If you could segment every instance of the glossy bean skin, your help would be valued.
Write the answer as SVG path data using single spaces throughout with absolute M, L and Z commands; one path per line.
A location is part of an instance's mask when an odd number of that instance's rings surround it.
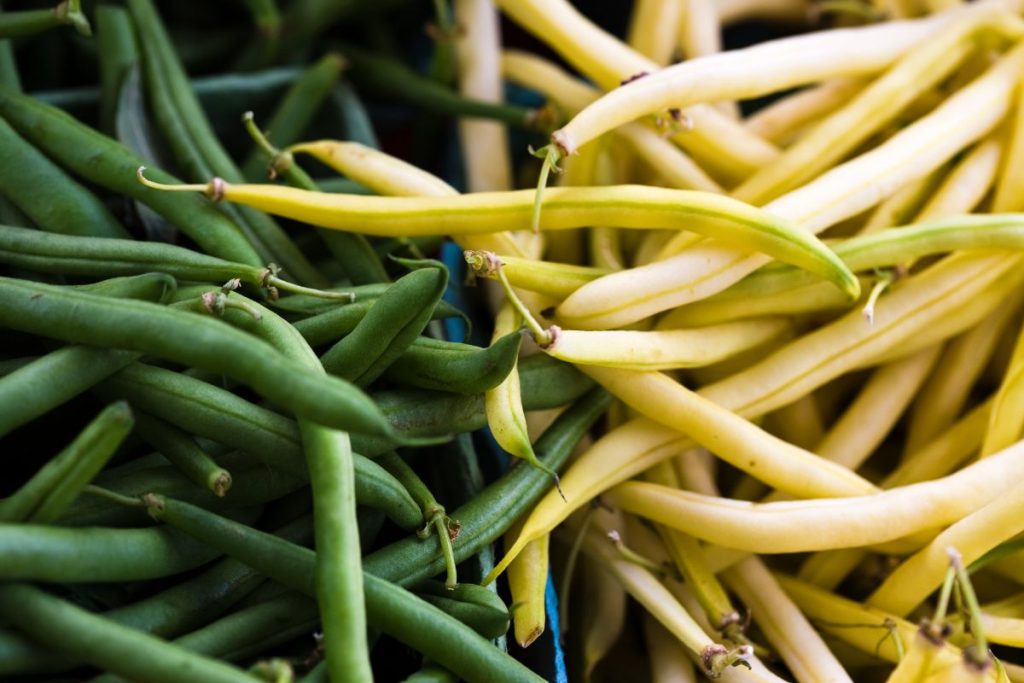
M 486 348 L 419 337 L 395 360 L 384 374 L 386 378 L 399 385 L 456 393 L 466 395 L 481 393 L 495 387 L 509 374 L 516 361 L 521 341 L 519 332 L 504 336 Z
M 447 588 L 442 582 L 428 581 L 417 586 L 415 592 L 418 596 L 468 625 L 484 637 L 491 639 L 498 638 L 506 633 L 510 623 L 511 615 L 508 608 L 497 594 L 486 588 L 475 584 L 463 583 L 452 589 Z
M 366 386 L 382 374 L 396 358 L 418 338 L 429 321 L 437 304 L 447 287 L 447 268 L 430 266 L 418 269 L 402 277 L 384 292 L 354 329 L 321 357 L 321 363 L 326 371 L 361 386 Z
M 0 325 L 71 342 L 132 350 L 155 355 L 230 376 L 245 382 L 267 397 L 292 410 L 324 424 L 343 429 L 387 436 L 392 431 L 373 403 L 365 394 L 341 380 L 321 377 L 277 353 L 268 344 L 216 320 L 139 301 L 111 301 L 94 295 L 3 278 L 0 282 L 5 301 L 0 313 Z
M 123 194 L 142 202 L 166 218 L 196 242 L 203 251 L 218 257 L 261 267 L 263 262 L 238 229 L 215 207 L 200 199 L 196 201 L 168 196 L 141 186 L 133 176 L 134 170 L 146 162 L 121 144 L 79 122 L 65 112 L 6 87 L 0 87 L 0 115 L 21 135 L 67 169 L 109 190 Z M 173 176 L 151 169 L 150 174 L 174 182 Z
M 30 217 L 34 223 L 47 232 L 105 237 L 128 238 L 129 234 L 98 198 L 21 137 L 6 121 L 0 119 L 0 191 Z

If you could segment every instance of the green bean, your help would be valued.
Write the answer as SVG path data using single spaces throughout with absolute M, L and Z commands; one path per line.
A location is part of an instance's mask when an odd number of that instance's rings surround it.
M 121 299 L 130 299 L 155 303 L 166 303 L 178 289 L 174 278 L 162 273 L 154 273 L 150 272 L 138 275 L 114 277 L 88 284 L 69 287 L 64 291 L 71 291 L 108 298 Z
M 69 342 L 121 348 L 154 355 L 232 377 L 249 385 L 259 393 L 298 414 L 329 426 L 391 437 L 392 429 L 371 399 L 351 385 L 337 378 L 324 378 L 276 352 L 265 342 L 213 319 L 141 301 L 111 299 L 67 289 L 0 278 L 0 325 Z
M 131 431 L 133 420 L 132 412 L 126 403 L 118 402 L 106 408 L 78 434 L 75 439 L 11 496 L 0 501 L 0 521 L 9 522 L 48 523 L 57 519 L 104 465 Z
M 402 683 L 458 683 L 458 678 L 451 672 L 435 663 L 425 659 L 423 663 L 423 667 L 405 679 Z
M 100 85 L 100 114 L 101 128 L 108 133 L 114 133 L 118 102 L 124 80 L 132 66 L 138 61 L 138 53 L 130 18 L 123 8 L 110 5 L 100 5 L 96 7 L 97 39 Z
M 364 571 L 363 582 L 367 614 L 370 624 L 409 646 L 436 660 L 468 681 L 541 681 L 525 667 L 498 650 L 471 629 L 403 589 Z M 314 596 L 313 568 L 315 564 L 315 553 L 254 529 L 248 528 L 181 502 L 149 495 L 145 500 L 148 510 L 154 517 L 185 531 L 254 566 L 290 588 Z
M 0 119 L 0 191 L 30 217 L 35 224 L 49 232 L 106 237 L 128 237 L 128 234 L 98 198 L 68 175 L 34 147 L 20 137 L 8 123 Z
M 416 586 L 415 593 L 420 597 L 473 628 L 478 633 L 488 639 L 498 638 L 506 633 L 510 624 L 511 616 L 508 608 L 498 595 L 485 587 L 468 583 L 464 583 L 452 589 L 440 582 L 426 581 Z
M 219 465 L 195 442 L 190 435 L 163 421 L 148 415 L 142 414 L 137 417 L 137 428 L 143 439 L 166 458 L 189 479 L 198 486 L 211 491 L 219 497 L 224 497 L 232 485 L 232 478 L 230 472 Z
M 235 225 L 207 201 L 180 200 L 141 186 L 132 175 L 145 161 L 117 142 L 80 123 L 64 112 L 6 87 L 0 87 L 0 115 L 26 139 L 63 166 L 99 185 L 142 202 L 177 226 L 206 252 L 225 259 L 257 266 L 263 262 Z M 172 182 L 178 182 L 173 176 L 150 168 L 147 174 Z
M 420 390 L 392 390 L 373 393 L 374 399 L 399 433 L 411 436 L 427 436 L 476 430 L 486 425 L 483 394 L 464 396 Z M 585 377 L 571 365 L 538 354 L 525 359 L 519 365 L 524 410 L 542 410 L 561 406 L 578 398 L 593 386 L 593 382 Z M 366 453 L 382 452 L 375 447 L 379 440 L 359 446 L 360 451 Z
M 190 86 L 186 75 L 151 0 L 129 0 L 127 5 L 137 32 L 146 76 L 146 84 L 156 119 L 175 155 L 194 179 L 207 178 L 213 175 L 243 181 L 242 174 L 223 148 L 213 132 L 205 113 Z M 324 286 L 326 281 L 307 260 L 281 228 L 266 214 L 248 209 L 240 209 L 231 212 L 259 252 L 280 265 L 303 285 Z
M 281 17 L 275 0 L 242 0 L 251 15 L 257 30 L 257 35 L 240 60 L 238 67 L 247 66 L 253 62 L 263 64 L 273 60 L 277 53 L 281 27 Z
M 286 93 L 277 107 L 268 124 L 268 135 L 277 147 L 285 147 L 299 140 L 303 132 L 307 128 L 316 112 L 338 79 L 344 66 L 344 60 L 336 54 L 328 54 L 304 71 L 295 81 Z M 266 175 L 265 169 L 267 163 L 261 150 L 255 148 L 249 155 L 241 167 L 243 176 L 253 181 L 265 179 Z
M 439 264 L 418 269 L 404 276 L 387 289 L 352 331 L 322 356 L 321 361 L 327 372 L 352 382 L 359 386 L 366 386 L 379 377 L 389 366 L 422 332 L 447 287 L 448 270 Z
M 382 96 L 395 98 L 412 105 L 434 113 L 490 119 L 520 128 L 535 129 L 539 118 L 535 110 L 515 105 L 483 101 L 464 97 L 446 87 L 421 76 L 399 62 L 346 45 L 341 51 L 351 64 L 349 72 L 354 83 L 365 90 Z
M 0 13 L 0 38 L 7 39 L 34 35 L 64 25 L 72 25 L 78 33 L 84 36 L 91 36 L 91 30 L 88 22 L 79 6 L 81 0 L 64 0 L 51 9 L 13 11 L 7 11 Z
M 376 149 L 380 149 L 380 144 L 374 128 L 372 120 L 361 99 L 349 83 L 341 82 L 334 87 L 331 94 L 331 103 L 338 108 L 344 128 L 343 138 Z
M 335 305 L 328 307 L 322 299 L 313 305 L 309 298 L 310 306 L 304 302 L 299 305 L 305 310 L 309 310 L 313 306 L 320 311 L 309 317 L 292 323 L 312 347 L 319 346 L 337 340 L 353 331 L 385 289 L 380 285 L 366 285 L 349 289 L 357 296 L 354 303 L 342 306 Z M 466 318 L 465 314 L 448 302 L 441 300 L 436 303 L 430 320 L 439 320 L 452 317 Z M 288 310 L 295 310 L 298 296 L 279 300 L 274 306 Z
M 0 40 L 0 84 L 15 90 L 21 90 L 21 82 L 16 63 L 12 43 L 8 40 Z
M 209 623 L 265 582 L 265 577 L 247 565 L 231 558 L 224 558 L 196 576 L 139 601 L 103 612 L 103 617 L 127 627 L 162 637 L 174 637 Z M 55 658 L 49 650 L 35 644 L 16 633 L 0 632 L 0 675 L 36 673 L 66 670 L 74 667 L 76 662 Z M 305 543 L 311 539 L 310 517 L 306 516 L 286 525 L 274 533 L 292 542 Z
M 108 621 L 40 590 L 24 584 L 5 584 L 0 587 L 0 614 L 16 621 L 18 627 L 40 641 L 52 646 L 57 651 L 133 678 L 157 683 L 182 681 L 182 675 L 187 679 L 229 683 L 257 680 L 230 665 L 186 652 L 157 638 Z
M 0 568 L 0 578 L 65 583 L 103 583 L 148 580 L 177 574 L 204 564 L 217 555 L 216 551 L 174 530 L 158 527 L 143 529 L 69 528 L 31 524 L 0 524 L 0 555 L 5 559 Z
M 538 469 L 521 464 L 511 469 L 472 500 L 451 513 L 463 523 L 455 550 L 457 561 L 465 560 L 499 538 L 514 522 L 534 505 L 550 488 L 550 476 Z M 443 570 L 443 560 L 436 543 L 407 537 L 364 558 L 364 570 L 405 586 L 415 585 Z M 557 471 L 566 461 L 574 446 L 604 412 L 611 400 L 603 390 L 595 390 L 580 399 L 559 417 L 535 443 L 535 451 L 546 466 Z
M 338 309 L 343 302 L 299 294 L 280 299 L 274 302 L 275 308 L 301 316 L 315 316 Z M 354 301 L 349 303 L 368 304 L 379 298 L 386 289 L 388 285 L 384 283 L 359 285 L 345 289 L 353 295 Z M 346 329 L 337 336 L 344 334 L 354 328 L 354 322 L 350 329 Z
M 261 268 L 242 263 L 235 263 L 169 244 L 105 238 L 49 235 L 36 230 L 0 225 L 0 262 L 40 272 L 67 275 L 107 277 L 155 272 L 166 273 L 178 279 L 221 283 L 234 278 L 257 288 L 271 288 L 300 293 L 319 299 L 350 300 L 353 295 L 348 292 L 329 292 L 303 287 L 280 278 L 274 268 Z
M 300 434 L 294 421 L 253 404 L 225 390 L 183 374 L 135 363 L 102 384 L 103 394 L 127 399 L 137 410 L 156 416 L 192 434 L 210 439 L 241 451 L 273 468 L 274 472 L 267 472 L 265 467 L 247 465 L 245 458 L 222 457 L 219 464 L 231 470 L 235 485 L 230 504 L 242 504 L 239 499 L 250 491 L 260 492 L 251 502 L 261 502 L 282 496 L 298 488 L 309 476 L 303 464 Z M 356 453 L 354 460 L 357 499 L 361 504 L 382 510 L 398 525 L 406 529 L 415 529 L 423 524 L 421 512 L 404 487 L 381 467 Z M 162 492 L 179 497 L 185 495 L 182 490 L 197 493 L 193 484 L 183 477 L 171 477 Z M 145 493 L 146 477 L 144 472 L 125 483 L 135 488 L 117 488 L 124 495 Z M 266 481 L 259 488 L 255 481 Z
M 517 332 L 505 336 L 485 348 L 422 337 L 416 339 L 390 366 L 384 374 L 386 378 L 399 385 L 465 394 L 478 394 L 493 388 L 506 378 L 516 362 L 522 336 Z
M 133 361 L 137 355 L 131 352 L 119 352 L 80 346 L 67 346 L 40 357 L 0 378 L 0 405 L 5 406 L 0 412 L 0 436 L 46 413 L 88 389 Z

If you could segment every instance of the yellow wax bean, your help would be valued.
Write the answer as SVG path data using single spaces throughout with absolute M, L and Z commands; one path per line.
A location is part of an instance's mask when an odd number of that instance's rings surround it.
M 1003 255 L 959 254 L 950 257 L 903 283 L 880 301 L 873 324 L 867 324 L 860 311 L 854 311 L 833 322 L 803 336 L 747 370 L 703 389 L 701 393 L 711 400 L 749 417 L 763 414 L 792 401 L 850 370 L 868 365 L 897 344 L 915 336 L 920 336 L 943 312 L 974 300 L 976 296 L 1001 278 L 1013 282 L 1007 276 L 1020 268 L 1020 257 Z
M 677 38 L 677 27 L 683 14 L 685 5 L 684 0 L 638 0 L 633 8 L 627 33 L 627 43 L 634 50 L 661 66 L 667 66 L 673 59 Z
M 579 570 L 582 575 L 581 587 L 583 592 L 583 599 L 578 601 L 582 604 L 582 633 L 580 638 L 583 662 L 583 680 L 588 682 L 593 680 L 596 667 L 619 638 L 625 624 L 627 595 L 617 579 L 598 564 L 586 562 L 579 564 Z
M 852 496 L 875 492 L 874 486 L 854 473 L 773 436 L 732 412 L 696 394 L 662 373 L 629 371 L 595 366 L 580 366 L 581 371 L 593 378 L 618 398 L 646 416 L 686 435 L 722 459 L 775 488 L 798 497 L 807 498 L 822 496 Z
M 591 559 L 615 576 L 627 592 L 635 599 L 674 636 L 698 658 L 715 652 L 716 644 L 700 627 L 674 597 L 650 571 L 622 558 L 608 539 L 602 538 L 596 530 L 590 530 L 584 540 L 582 549 Z
M 1024 619 L 998 616 L 982 612 L 981 621 L 984 628 L 986 637 L 990 642 L 1013 647 L 1024 647 Z
M 584 284 L 609 272 L 608 269 L 518 258 L 513 256 L 498 255 L 503 272 L 513 287 L 539 293 L 560 300 Z M 497 279 L 497 271 L 485 274 L 489 279 Z
M 932 194 L 946 175 L 948 163 L 922 177 L 910 181 L 876 207 L 858 234 L 865 235 L 896 226 L 906 225 L 912 222 L 920 209 Z
M 995 398 L 980 455 L 985 457 L 1006 447 L 1018 440 L 1024 427 L 1024 327 L 1019 332 L 1010 362 Z
M 557 475 L 539 462 L 530 441 L 528 428 L 522 403 L 518 368 L 514 365 L 508 376 L 496 387 L 485 392 L 484 403 L 487 422 L 496 441 L 505 451 L 514 456 L 525 460 L 532 465 L 550 473 L 557 480 Z M 506 303 L 502 307 L 495 319 L 492 341 L 496 340 L 517 330 L 521 322 L 517 312 L 510 304 Z
M 740 616 L 733 606 L 727 594 L 706 562 L 698 541 L 691 536 L 663 526 L 658 525 L 657 530 L 672 561 L 697 600 L 707 618 L 712 629 L 729 637 L 740 629 Z M 670 462 L 663 462 L 648 470 L 646 480 L 670 487 L 678 487 L 678 480 Z
M 505 556 L 482 583 L 490 583 L 500 574 L 515 555 L 530 541 L 552 530 L 574 512 L 610 485 L 609 480 L 622 481 L 680 453 L 694 445 L 692 441 L 645 418 L 636 418 L 610 431 L 592 445 L 564 474 L 560 481 L 565 500 L 556 495 L 546 495 L 531 511 L 515 544 L 506 550 Z
M 851 238 L 832 246 L 835 253 L 855 272 L 907 263 L 928 255 L 951 251 L 981 249 L 1024 249 L 1024 215 L 1018 214 L 957 216 Z M 798 293 L 826 306 L 831 301 L 807 285 L 815 281 L 800 271 L 778 264 L 765 267 L 712 298 L 673 311 L 665 316 L 680 324 L 693 319 L 692 324 L 706 324 L 706 320 L 719 320 L 727 314 L 713 315 L 716 305 L 729 312 L 729 317 L 744 317 L 746 311 L 758 311 L 763 315 L 769 311 L 767 302 L 775 302 L 784 312 L 815 310 L 798 304 Z M 756 303 L 758 297 L 766 298 L 766 303 Z
M 994 181 L 1002 156 L 1004 144 L 1002 132 L 990 136 L 976 145 L 973 150 L 955 165 L 941 185 L 916 218 L 917 223 L 972 211 L 981 203 Z
M 773 143 L 780 144 L 805 125 L 827 115 L 846 102 L 864 87 L 864 83 L 861 79 L 849 78 L 838 78 L 814 87 L 808 88 L 782 98 L 760 109 L 745 120 L 744 125 L 757 134 Z
M 499 102 L 503 100 L 504 85 L 501 78 L 500 61 L 500 33 L 498 12 L 490 0 L 455 0 L 454 13 L 458 28 L 455 44 L 459 92 L 464 96 L 490 102 Z M 512 175 L 507 128 L 501 123 L 461 116 L 458 123 L 468 191 L 475 192 L 509 190 L 512 186 Z
M 903 562 L 868 599 L 869 604 L 902 616 L 908 614 L 940 586 L 949 566 L 948 548 L 956 548 L 962 556 L 965 564 L 970 564 L 993 548 L 1024 530 L 1024 496 L 1009 494 L 992 498 L 988 504 L 958 521 L 938 535 L 930 544 Z
M 1018 211 L 1024 210 L 1024 200 L 1021 196 L 1019 189 L 1024 183 L 1024 89 L 1019 88 L 1015 100 L 1016 111 L 1013 116 L 1009 144 L 1005 154 L 992 202 L 992 212 Z
M 715 0 L 685 0 L 685 7 L 680 24 L 679 40 L 685 59 L 720 53 L 722 49 L 721 27 Z M 713 103 L 714 107 L 724 114 L 734 119 L 739 119 L 740 113 L 737 102 L 721 100 Z
M 941 81 L 974 49 L 980 33 L 999 29 L 1003 25 L 1012 23 L 1013 16 L 987 6 L 979 6 L 975 11 L 935 33 L 925 42 L 913 48 L 887 71 L 846 104 L 819 123 L 775 161 L 754 174 L 733 191 L 734 196 L 755 204 L 762 204 L 810 180 L 842 159 L 870 136 L 885 126 L 917 97 Z
M 723 579 L 740 598 L 751 613 L 775 652 L 779 655 L 800 683 L 818 683 L 852 681 L 848 674 L 801 611 L 784 592 L 761 561 L 753 557 L 749 557 L 723 573 Z
M 685 651 L 674 637 L 656 620 L 649 613 L 645 613 L 643 619 L 643 627 L 644 639 L 647 646 L 651 672 L 653 683 L 697 683 L 692 662 L 686 655 Z
M 628 124 L 616 130 L 616 137 L 627 144 L 637 157 L 665 179 L 669 186 L 684 189 L 695 189 L 714 192 L 723 192 L 722 188 L 692 159 L 656 132 L 639 124 Z M 536 56 L 516 51 L 505 51 L 502 62 L 504 74 L 512 81 L 541 93 L 564 111 L 572 115 L 598 98 L 599 92 L 583 83 L 552 62 Z M 570 166 L 576 156 L 565 162 Z
M 825 438 L 814 450 L 822 457 L 853 470 L 857 470 L 882 442 L 901 416 L 928 376 L 939 357 L 940 347 L 934 346 L 901 360 L 895 361 L 876 370 L 853 402 L 839 420 L 835 422 Z
M 1024 61 L 1024 43 L 1004 55 L 993 67 L 943 102 L 939 107 L 877 147 L 837 167 L 765 206 L 766 210 L 799 223 L 810 232 L 818 232 L 879 202 L 910 180 L 928 174 L 963 148 L 989 132 L 1008 110 Z M 698 245 L 668 260 L 610 275 L 581 288 L 558 307 L 558 316 L 570 326 L 607 330 L 719 292 L 768 261 L 765 256 L 732 250 L 717 241 Z
M 803 552 L 870 545 L 894 540 L 917 532 L 944 526 L 959 520 L 999 497 L 1009 493 L 1024 470 L 1024 444 L 1019 444 L 941 479 L 905 486 L 866 496 L 804 501 L 786 501 L 760 504 L 706 496 L 636 481 L 619 484 L 605 495 L 610 502 L 626 511 L 681 530 L 716 544 L 757 553 Z
M 824 422 L 816 399 L 813 394 L 808 394 L 794 402 L 780 408 L 765 416 L 766 420 L 767 430 L 777 435 L 784 440 L 805 449 L 813 450 L 824 436 L 825 432 Z
M 301 143 L 288 148 L 291 153 L 307 153 L 333 169 L 385 196 L 402 197 L 446 197 L 459 195 L 457 191 L 441 179 L 400 159 L 357 143 L 323 140 Z M 510 234 L 496 233 L 492 235 L 466 236 L 458 240 L 465 248 L 494 250 L 519 256 L 527 256 L 526 252 Z
M 945 652 L 945 643 L 935 641 L 924 633 L 923 626 L 908 644 L 904 655 L 888 678 L 886 683 L 926 683 L 931 682 L 938 683 L 938 679 L 934 677 L 954 666 L 958 663 L 949 661 L 939 662 L 940 655 Z
M 918 42 L 934 32 L 941 22 L 934 20 L 895 22 L 879 27 L 833 30 L 767 42 L 753 47 L 710 55 L 671 66 L 615 89 L 584 110 L 551 137 L 564 155 L 573 153 L 581 146 L 610 130 L 644 116 L 701 102 L 746 99 L 805 84 L 842 76 L 866 75 L 882 70 Z M 622 68 L 599 78 L 597 70 L 579 67 L 608 89 L 621 81 Z M 654 70 L 634 61 L 630 66 L 634 73 Z M 549 21 L 564 20 L 553 16 Z M 695 131 L 701 124 L 695 120 Z M 866 44 L 874 49 L 864 50 Z
M 629 185 L 621 186 L 574 188 L 551 188 L 547 191 L 542 229 L 553 230 L 599 225 L 633 228 L 682 228 L 714 235 L 750 249 L 764 249 L 768 255 L 818 272 L 854 298 L 859 294 L 859 283 L 836 256 L 816 238 L 767 213 L 726 197 L 702 192 Z M 208 190 L 210 195 L 323 227 L 350 230 L 366 234 L 415 236 L 446 234 L 462 236 L 522 229 L 530 226 L 534 195 L 532 190 L 457 195 L 449 197 L 373 197 L 320 193 L 273 185 L 234 185 L 217 180 L 206 186 L 160 186 L 160 189 Z M 142 178 L 150 187 L 158 186 Z
M 905 460 L 883 480 L 882 487 L 888 489 L 929 480 L 944 476 L 955 469 L 977 450 L 981 442 L 991 406 L 991 399 L 976 408 L 963 418 Z M 829 551 L 817 554 L 808 559 L 800 570 L 799 577 L 825 588 L 835 588 L 867 555 L 867 551 L 858 548 Z
M 566 0 L 497 0 L 498 7 L 515 22 L 542 40 L 569 63 L 605 90 L 616 88 L 621 82 L 642 73 L 658 71 L 659 65 L 635 51 L 585 18 Z M 693 129 L 675 139 L 703 162 L 735 178 L 740 178 L 777 156 L 776 148 L 746 130 L 743 126 L 706 105 L 699 104 L 699 99 L 686 108 L 685 115 L 693 124 Z
M 905 456 L 919 451 L 923 445 L 951 423 L 959 415 L 984 367 L 988 362 L 1000 337 L 1019 307 L 1019 296 L 1016 302 L 1007 302 L 977 325 L 950 342 L 943 354 L 935 372 L 929 379 L 911 411 L 907 437 L 904 452 Z
M 299 143 L 288 148 L 287 152 L 307 154 L 336 171 L 382 195 L 411 197 L 428 196 L 453 196 L 459 194 L 452 186 L 436 176 L 414 165 L 375 149 L 358 143 L 333 140 L 320 140 Z
M 549 536 L 545 535 L 529 543 L 508 568 L 507 575 L 513 608 L 512 615 L 515 640 L 521 647 L 526 648 L 542 635 L 545 629 L 546 618 L 545 605 L 545 594 L 548 578 L 548 554 Z M 513 539 L 518 533 L 518 528 L 506 533 L 506 539 Z
M 689 330 L 638 331 L 597 331 L 559 330 L 550 345 L 543 349 L 550 355 L 572 363 L 638 370 L 657 370 L 707 365 L 759 346 L 788 332 L 790 328 L 787 320 L 779 318 L 763 318 Z

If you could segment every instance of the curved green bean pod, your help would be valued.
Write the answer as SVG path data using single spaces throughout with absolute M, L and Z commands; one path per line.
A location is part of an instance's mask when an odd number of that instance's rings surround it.
M 0 413 L 0 436 L 46 413 L 88 389 L 132 362 L 138 355 L 132 352 L 112 351 L 84 346 L 67 346 L 39 358 L 0 378 L 0 401 L 5 407 Z
M 98 198 L 21 137 L 7 122 L 0 118 L 0 192 L 22 210 L 36 225 L 48 232 L 99 237 L 129 237 L 127 232 Z
M 372 625 L 439 662 L 468 681 L 541 681 L 529 669 L 507 656 L 469 628 L 400 587 L 364 571 L 363 583 L 368 621 Z M 179 502 L 149 495 L 145 500 L 150 514 L 256 567 L 282 583 L 307 595 L 313 595 L 312 570 L 315 563 L 315 553 L 277 538 Z
M 259 680 L 228 664 L 189 653 L 154 637 L 117 624 L 25 584 L 8 584 L 0 586 L 0 613 L 16 621 L 19 628 L 39 640 L 53 645 L 58 651 L 136 679 L 157 683 L 182 681 L 182 675 L 210 683 L 235 683 L 254 682 Z
M 56 520 L 109 459 L 131 431 L 133 418 L 130 408 L 123 402 L 117 402 L 103 411 L 65 448 L 10 497 L 0 501 L 0 521 L 36 523 L 44 524 Z
M 507 377 L 516 363 L 522 336 L 517 332 L 502 337 L 486 348 L 419 337 L 388 368 L 384 376 L 396 384 L 434 390 L 465 394 L 481 393 L 496 386 Z
M 0 568 L 0 578 L 67 583 L 140 581 L 174 575 L 206 563 L 217 555 L 216 551 L 173 530 L 157 527 L 144 529 L 70 528 L 31 524 L 0 524 L 0 554 L 5 559 Z
M 557 230 L 599 225 L 651 229 L 685 229 L 707 236 L 712 236 L 745 250 L 756 250 L 814 273 L 834 283 L 853 299 L 859 295 L 859 283 L 845 265 L 813 235 L 771 214 L 718 194 L 642 186 L 624 186 L 550 188 L 545 194 L 542 230 Z M 464 235 L 527 229 L 531 224 L 534 196 L 533 190 L 468 194 L 440 197 L 372 197 L 316 193 L 283 186 L 261 185 L 235 185 L 216 179 L 208 185 L 160 185 L 143 178 L 139 178 L 150 187 L 181 191 L 203 191 L 216 200 L 224 199 L 323 227 L 357 231 L 365 234 L 418 236 L 443 234 Z
M 323 378 L 294 361 L 286 358 L 258 339 L 216 320 L 140 301 L 108 299 L 67 289 L 0 278 L 0 325 L 70 342 L 129 349 L 155 355 L 233 377 L 248 384 L 261 394 L 298 414 L 325 425 L 390 437 L 393 431 L 372 400 L 353 386 L 336 378 Z
M 339 339 L 353 330 L 383 292 L 384 288 L 364 294 L 366 286 L 351 288 L 356 297 L 356 302 L 342 306 L 334 306 L 324 309 L 324 301 L 316 305 L 319 311 L 307 318 L 296 321 L 292 324 L 312 346 L 319 346 Z M 439 320 L 451 317 L 467 318 L 464 313 L 446 301 L 440 300 L 434 308 L 431 320 Z M 288 297 L 275 302 L 276 307 L 292 311 L 293 301 L 300 297 Z M 304 309 L 310 308 L 302 304 Z M 376 290 L 378 285 L 372 285 Z
M 448 271 L 438 263 L 436 267 L 426 267 L 412 271 L 391 285 L 369 310 L 353 331 L 336 344 L 320 358 L 326 371 L 360 386 L 366 386 L 379 377 L 412 343 L 420 335 L 432 316 L 437 303 L 447 289 Z
M 108 277 L 156 272 L 168 274 L 180 280 L 206 281 L 220 283 L 234 278 L 258 288 L 274 288 L 321 298 L 352 300 L 352 293 L 310 289 L 279 278 L 274 267 L 261 268 L 243 263 L 235 263 L 170 244 L 86 236 L 52 235 L 29 229 L 0 225 L 0 262 L 43 273 L 85 276 Z
M 204 201 L 178 200 L 141 186 L 129 176 L 132 171 L 145 162 L 121 144 L 81 123 L 63 111 L 7 87 L 0 87 L 0 115 L 23 136 L 61 165 L 103 187 L 139 200 L 173 223 L 208 253 L 229 260 L 258 266 L 264 263 L 236 226 L 219 211 Z M 174 176 L 154 170 L 152 174 L 169 182 L 175 182 Z

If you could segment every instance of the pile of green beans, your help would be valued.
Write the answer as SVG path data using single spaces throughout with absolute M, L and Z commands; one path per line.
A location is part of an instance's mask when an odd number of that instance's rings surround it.
M 276 221 L 258 210 L 215 205 L 204 198 L 149 189 L 136 180 L 139 165 L 158 182 L 200 181 L 214 175 L 237 182 L 266 180 L 268 169 L 296 187 L 384 192 L 312 164 L 282 163 L 288 146 L 320 134 L 380 149 L 379 124 L 360 99 L 365 93 L 429 109 L 440 132 L 446 115 L 480 117 L 535 131 L 542 123 L 533 108 L 464 96 L 451 87 L 454 47 L 441 45 L 432 77 L 421 76 L 392 56 L 321 39 L 326 22 L 376 24 L 382 19 L 364 2 L 343 13 L 321 0 L 259 0 L 202 9 L 224 25 L 224 38 L 199 47 L 183 37 L 195 28 L 181 18 L 204 3 L 169 12 L 151 0 L 129 0 L 122 5 L 61 2 L 56 10 L 0 11 L 0 407 L 0 448 L 7 468 L 0 480 L 0 680 L 143 681 L 385 681 L 420 676 L 483 682 L 543 680 L 509 651 L 505 638 L 513 614 L 506 596 L 479 583 L 494 562 L 496 541 L 552 487 L 547 472 L 522 464 L 509 467 L 488 437 L 487 396 L 516 372 L 525 411 L 560 411 L 544 422 L 534 447 L 542 465 L 557 472 L 609 407 L 608 394 L 571 366 L 542 354 L 520 359 L 523 336 L 514 330 L 486 342 L 491 326 L 482 290 L 465 290 L 442 256 L 442 239 L 381 239 Z M 91 60 L 86 76 L 55 75 L 61 54 Z M 220 63 L 216 73 L 195 76 L 205 54 Z

